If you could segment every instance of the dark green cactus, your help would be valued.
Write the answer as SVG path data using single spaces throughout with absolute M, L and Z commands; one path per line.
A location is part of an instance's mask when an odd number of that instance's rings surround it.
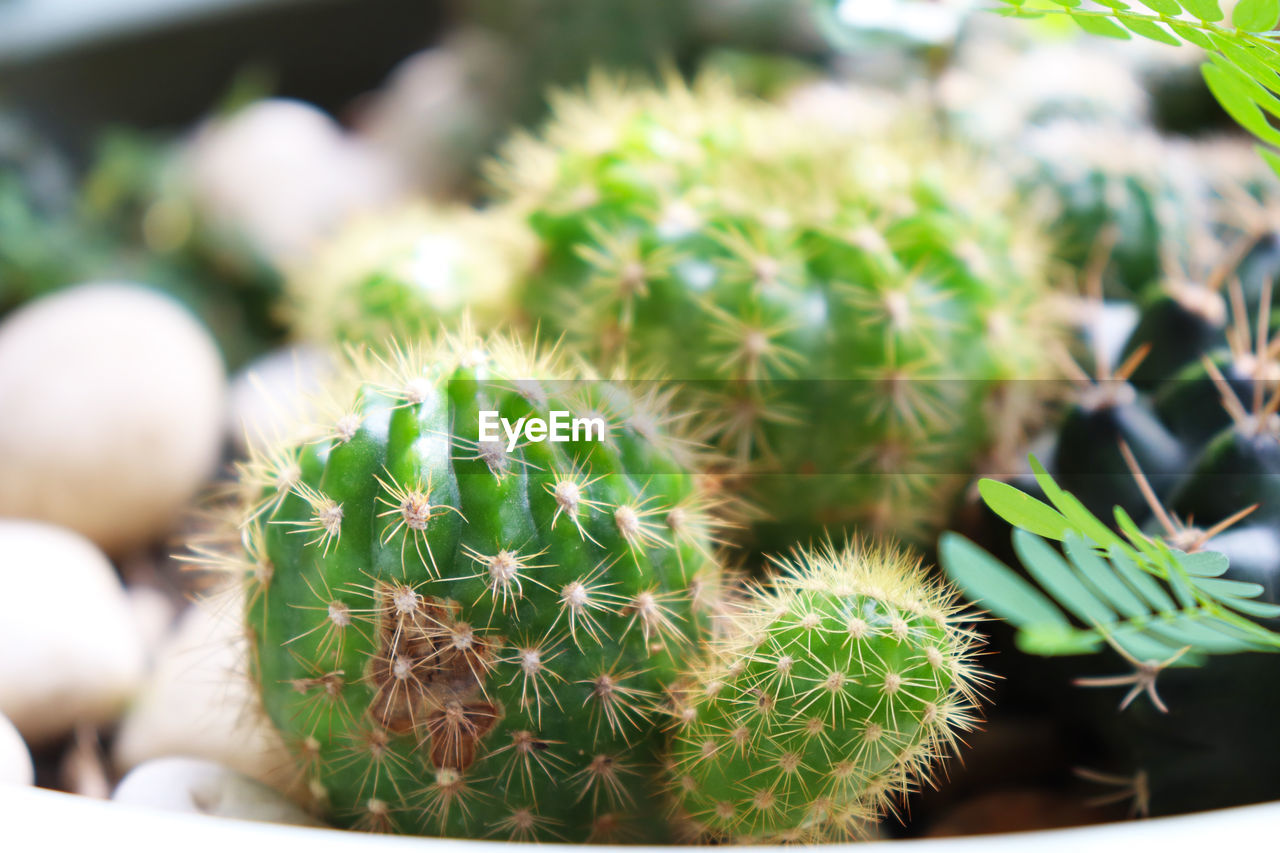
M 839 549 L 829 545 L 779 562 L 781 576 L 751 596 L 733 627 L 715 646 L 709 663 L 692 679 L 670 761 L 671 787 L 682 826 L 697 839 L 741 842 L 830 841 L 861 835 L 895 797 L 927 777 L 932 764 L 954 750 L 957 732 L 971 728 L 981 677 L 972 660 L 976 636 L 960 627 L 953 592 L 931 580 L 918 560 L 893 548 L 854 543 Z
M 1099 250 L 1110 252 L 1105 279 L 1108 295 L 1132 297 L 1143 292 L 1165 272 L 1167 259 L 1190 260 L 1181 256 L 1192 224 L 1200 214 L 1197 208 L 1201 188 L 1183 185 L 1175 147 L 1154 134 L 1102 124 L 1061 120 L 1029 132 L 1024 142 L 1029 164 L 1019 180 L 1025 192 L 1052 212 L 1056 254 L 1071 266 L 1082 270 Z
M 708 393 L 700 406 L 718 415 L 718 441 L 749 470 L 753 492 L 787 543 L 820 525 L 865 524 L 903 536 L 921 536 L 937 526 L 982 454 L 1001 436 L 1014 440 L 1026 407 L 1010 404 L 1034 384 L 1003 381 L 1048 376 L 1046 343 L 1053 339 L 1034 241 L 1006 215 L 998 187 L 975 162 L 935 144 L 919 128 L 899 135 L 864 135 L 738 95 L 720 81 L 706 78 L 692 86 L 628 89 L 597 80 L 584 94 L 556 98 L 556 117 L 535 137 L 520 136 L 509 144 L 495 177 L 507 202 L 525 212 L 540 240 L 541 260 L 524 289 L 527 314 L 606 363 L 653 366 Z
M 696 446 L 677 436 L 663 395 L 583 379 L 511 342 L 475 339 L 465 332 L 432 348 L 356 359 L 326 426 L 254 458 L 244 467 L 243 551 L 227 563 L 245 577 L 252 671 L 266 712 L 297 758 L 318 805 L 339 825 L 407 833 L 528 839 L 661 841 L 668 835 L 656 802 L 662 731 L 653 720 L 680 665 L 708 629 L 719 588 L 713 494 L 699 473 Z M 584 432 L 567 442 L 487 440 L 479 430 L 483 410 L 511 420 L 562 411 L 606 422 L 603 441 Z

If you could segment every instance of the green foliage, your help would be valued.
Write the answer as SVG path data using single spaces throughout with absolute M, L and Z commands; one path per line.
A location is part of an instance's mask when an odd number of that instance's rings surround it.
M 1080 9 L 1080 0 L 1047 0 L 1033 4 L 1023 0 L 1000 0 L 1007 5 L 1001 13 L 1014 17 L 1038 17 L 1046 13 L 1067 15 L 1087 33 L 1128 40 L 1132 34 L 1170 45 L 1191 44 L 1208 51 L 1209 61 L 1201 65 L 1205 81 L 1223 108 L 1242 126 L 1270 148 L 1260 147 L 1259 151 L 1273 169 L 1280 173 L 1280 136 L 1280 130 L 1273 126 L 1272 118 L 1280 118 L 1280 44 L 1274 32 L 1280 12 L 1280 0 L 1239 0 L 1228 23 L 1217 0 L 1145 0 L 1152 13 L 1136 11 L 1120 0 L 1107 0 L 1101 4 L 1107 8 Z
M 1280 650 L 1280 636 L 1250 619 L 1280 616 L 1280 607 L 1255 600 L 1264 591 L 1260 585 L 1222 578 L 1228 567 L 1227 557 L 1212 551 L 1185 553 L 1143 533 L 1122 509 L 1115 508 L 1116 533 L 1055 482 L 1035 458 L 1031 458 L 1037 482 L 1049 500 L 1047 504 L 1006 484 L 983 479 L 979 491 L 990 509 L 1014 527 L 1013 545 L 1030 581 L 1015 572 L 977 545 L 954 533 L 945 534 L 940 541 L 940 560 L 948 576 L 978 605 L 1017 628 L 1019 647 L 1039 655 L 1066 655 L 1098 652 L 1109 641 L 1139 660 L 1165 660 L 1190 647 L 1180 663 L 1193 664 L 1206 655 Z M 1062 542 L 1060 550 L 1045 540 Z
M 202 216 L 175 174 L 175 144 L 133 131 L 113 129 L 98 139 L 93 160 L 84 177 L 56 195 L 46 191 L 48 166 L 37 163 L 30 176 L 24 176 L 23 163 L 7 163 L 0 138 L 0 312 L 55 290 L 92 280 L 131 280 L 165 292 L 187 305 L 213 332 L 231 369 L 237 367 L 280 340 L 283 330 L 273 314 L 282 288 L 277 271 L 239 236 L 216 228 Z M 31 144 L 44 154 L 51 148 L 47 142 L 34 139 Z
M 857 543 L 796 551 L 766 588 L 753 590 L 701 669 L 693 677 L 672 749 L 671 786 L 681 822 L 695 839 L 737 842 L 837 841 L 864 833 L 894 799 L 927 779 L 933 764 L 954 751 L 958 732 L 970 728 L 981 675 L 972 663 L 976 637 L 959 626 L 954 592 L 931 581 L 924 566 L 906 551 Z

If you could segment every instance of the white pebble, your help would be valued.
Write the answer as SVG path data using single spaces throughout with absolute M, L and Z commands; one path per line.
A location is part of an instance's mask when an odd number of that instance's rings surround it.
M 167 638 L 176 616 L 176 608 L 169 596 L 152 586 L 138 585 L 127 587 L 127 594 L 132 613 L 147 652 L 148 662 L 152 659 L 161 645 Z
M 350 136 L 327 114 L 308 103 L 286 99 L 266 99 L 243 108 L 229 117 L 215 118 L 201 127 L 188 147 L 188 165 L 197 206 L 220 226 L 246 237 L 268 257 L 279 262 L 305 251 L 347 217 L 359 211 L 373 209 L 400 196 L 400 182 L 393 168 L 366 144 Z
M 321 826 L 320 822 L 300 807 L 272 788 L 214 762 L 185 758 L 163 758 L 144 763 L 127 774 L 116 787 L 111 799 L 119 803 L 173 811 L 306 826 Z
M 0 713 L 0 785 L 31 785 L 34 781 L 34 768 L 30 753 L 20 734 L 8 718 Z
M 6 714 L 29 743 L 36 745 L 63 735 L 79 723 L 94 726 L 113 721 L 141 683 L 144 667 L 144 648 L 126 596 L 112 565 L 92 543 L 70 531 L 43 523 L 0 518 L 0 651 L 0 713 Z
M 207 330 L 177 302 L 148 288 L 124 284 L 92 284 L 72 288 L 38 300 L 13 313 L 0 327 L 0 515 L 46 520 L 83 533 L 109 553 L 118 554 L 168 534 L 217 463 L 223 439 L 225 377 L 221 357 Z
M 293 760 L 260 709 L 255 691 L 248 679 L 240 602 L 226 598 L 193 605 L 181 618 L 175 630 L 159 650 L 153 670 L 120 725 L 113 748 L 113 764 L 120 774 L 153 759 L 172 756 L 195 757 L 211 760 L 262 781 L 284 788 L 297 781 Z

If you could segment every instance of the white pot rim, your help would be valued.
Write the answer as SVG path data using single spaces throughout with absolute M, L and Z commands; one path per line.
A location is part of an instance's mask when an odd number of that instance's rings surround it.
M 377 835 L 265 823 L 147 809 L 29 787 L 0 788 L 0 840 L 7 851 L 89 849 L 106 841 L 127 844 L 130 851 L 179 850 L 183 853 L 226 853 L 231 850 L 283 853 L 347 853 L 358 850 L 396 851 L 434 849 L 435 853 L 491 853 L 508 842 Z M 1280 832 L 1280 802 L 1165 818 L 1026 833 L 829 845 L 832 851 L 880 853 L 891 849 L 914 853 L 1009 853 L 1015 851 L 1078 853 L 1128 853 L 1157 849 L 1164 853 L 1231 849 L 1238 851 L 1271 850 Z M 634 853 L 661 853 L 666 847 L 546 844 L 539 848 L 562 853 L 613 850 Z M 745 851 L 778 850 L 774 847 L 740 847 Z

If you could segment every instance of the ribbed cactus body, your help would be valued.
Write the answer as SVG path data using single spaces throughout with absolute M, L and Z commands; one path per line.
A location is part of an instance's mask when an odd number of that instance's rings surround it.
M 425 352 L 399 350 L 382 360 L 363 360 L 353 370 L 326 428 L 251 461 L 244 476 L 250 503 L 244 524 L 252 669 L 266 711 L 299 760 L 300 771 L 329 818 L 342 825 L 407 833 L 526 839 L 662 840 L 667 833 L 655 810 L 655 778 L 663 734 L 652 718 L 680 664 L 706 629 L 719 578 L 707 495 L 687 444 L 673 437 L 659 398 L 600 382 L 559 382 L 566 374 L 549 360 L 535 361 L 514 344 L 458 338 Z M 508 443 L 480 440 L 480 413 L 487 409 L 511 420 L 563 411 L 607 422 L 606 439 Z
M 1045 287 L 1036 274 L 1036 254 L 995 201 L 999 189 L 978 179 L 976 165 L 912 133 L 885 139 L 864 135 L 743 97 L 711 80 L 688 89 L 626 90 L 604 85 L 556 100 L 556 116 L 537 138 L 519 137 L 508 148 L 497 179 L 511 205 L 524 210 L 540 241 L 540 261 L 525 288 L 526 313 L 605 362 L 658 369 L 678 380 L 694 380 L 698 407 L 715 415 L 722 448 L 748 465 L 756 499 L 791 540 L 821 524 L 871 523 L 905 536 L 931 530 L 994 436 L 1017 434 L 1019 410 L 996 402 L 1002 380 L 1045 375 Z
M 903 552 L 858 545 L 797 553 L 770 588 L 753 594 L 739 623 L 718 642 L 707 667 L 693 678 L 670 762 L 673 795 L 686 828 L 699 837 L 737 841 L 830 841 L 857 835 L 899 794 L 928 774 L 930 765 L 954 747 L 955 733 L 970 724 L 978 677 L 970 662 L 973 637 L 956 626 L 952 595 L 928 581 L 922 567 Z

